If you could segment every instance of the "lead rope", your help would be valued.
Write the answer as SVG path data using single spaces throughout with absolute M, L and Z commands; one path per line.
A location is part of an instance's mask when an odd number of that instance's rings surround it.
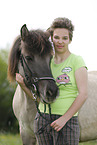
M 49 123 L 50 125 L 52 121 L 51 116 L 51 107 L 49 103 L 48 105 L 50 117 L 50 119 L 45 118 L 41 112 L 40 111 L 38 107 L 38 104 L 36 100 L 35 99 L 35 103 L 37 110 L 37 111 L 41 117 L 47 121 L 47 124 L 39 129 L 37 133 L 35 134 L 40 134 L 44 132 L 44 130 Z M 37 119 L 37 118 L 36 117 L 36 119 Z
M 51 106 L 52 105 L 48 104 L 49 111 L 50 119 L 45 118 L 41 112 L 40 111 L 38 107 L 37 98 L 37 96 L 36 98 L 34 93 L 34 99 L 37 110 L 37 111 L 41 117 L 45 119 L 47 122 L 48 120 L 47 124 L 38 129 L 38 131 L 34 134 L 40 134 L 44 132 L 46 127 L 47 127 L 48 124 L 51 124 L 52 120 L 51 111 Z M 55 136 L 53 128 L 52 127 L 50 131 L 52 131 L 54 139 L 53 140 L 53 145 L 57 145 L 57 143 L 55 139 Z M 44 104 L 44 110 L 46 113 L 46 104 Z M 36 119 L 37 119 L 37 118 L 36 117 Z
M 51 107 L 49 103 L 48 105 L 50 117 L 50 122 L 52 122 L 51 111 Z
M 53 141 L 53 145 L 57 145 L 55 139 L 54 129 L 52 127 L 51 130 L 54 138 Z M 50 122 L 52 122 L 51 109 L 50 103 L 49 105 L 48 103 L 50 117 Z
M 35 102 L 35 106 L 36 104 L 37 111 L 41 117 L 48 121 L 50 124 L 50 120 L 44 117 L 40 111 L 38 107 L 38 104 L 36 99 Z

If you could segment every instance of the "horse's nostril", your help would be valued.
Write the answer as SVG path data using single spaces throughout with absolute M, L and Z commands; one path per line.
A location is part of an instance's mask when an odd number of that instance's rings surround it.
M 53 95 L 51 90 L 48 90 L 46 94 L 48 96 L 52 96 Z

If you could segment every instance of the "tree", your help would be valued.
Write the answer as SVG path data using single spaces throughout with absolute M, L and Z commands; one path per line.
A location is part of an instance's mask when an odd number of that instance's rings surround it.
M 15 90 L 15 88 L 14 87 L 10 85 L 9 81 L 7 79 L 7 74 L 8 60 L 8 56 L 9 52 L 7 48 L 7 50 L 2 49 L 1 51 L 0 49 L 0 129 L 6 131 L 12 131 L 16 130 L 17 126 L 15 126 L 15 124 L 17 125 L 17 122 L 13 113 L 12 106 L 12 100 Z

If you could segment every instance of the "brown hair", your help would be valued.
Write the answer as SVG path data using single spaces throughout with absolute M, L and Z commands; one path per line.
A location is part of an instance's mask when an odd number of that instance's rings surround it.
M 49 33 L 50 31 L 51 39 L 53 37 L 53 33 L 54 29 L 59 28 L 65 28 L 69 30 L 69 38 L 71 42 L 72 40 L 73 35 L 74 27 L 71 21 L 72 20 L 67 19 L 69 18 L 61 17 L 60 17 L 55 19 L 54 20 L 51 25 L 47 30 Z

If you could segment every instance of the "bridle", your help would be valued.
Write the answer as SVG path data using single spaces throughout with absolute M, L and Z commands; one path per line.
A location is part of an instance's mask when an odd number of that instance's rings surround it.
M 33 76 L 34 72 L 32 72 L 27 63 L 22 53 L 20 56 L 20 60 L 24 73 L 26 79 L 29 85 L 29 86 L 34 88 L 32 92 L 32 89 L 31 91 L 34 96 L 35 101 L 36 100 L 35 96 L 37 93 L 37 88 L 36 84 L 41 80 L 51 80 L 55 81 L 56 80 L 52 77 L 37 77 Z M 30 79 L 25 70 L 24 63 L 26 67 L 32 76 L 31 79 Z

